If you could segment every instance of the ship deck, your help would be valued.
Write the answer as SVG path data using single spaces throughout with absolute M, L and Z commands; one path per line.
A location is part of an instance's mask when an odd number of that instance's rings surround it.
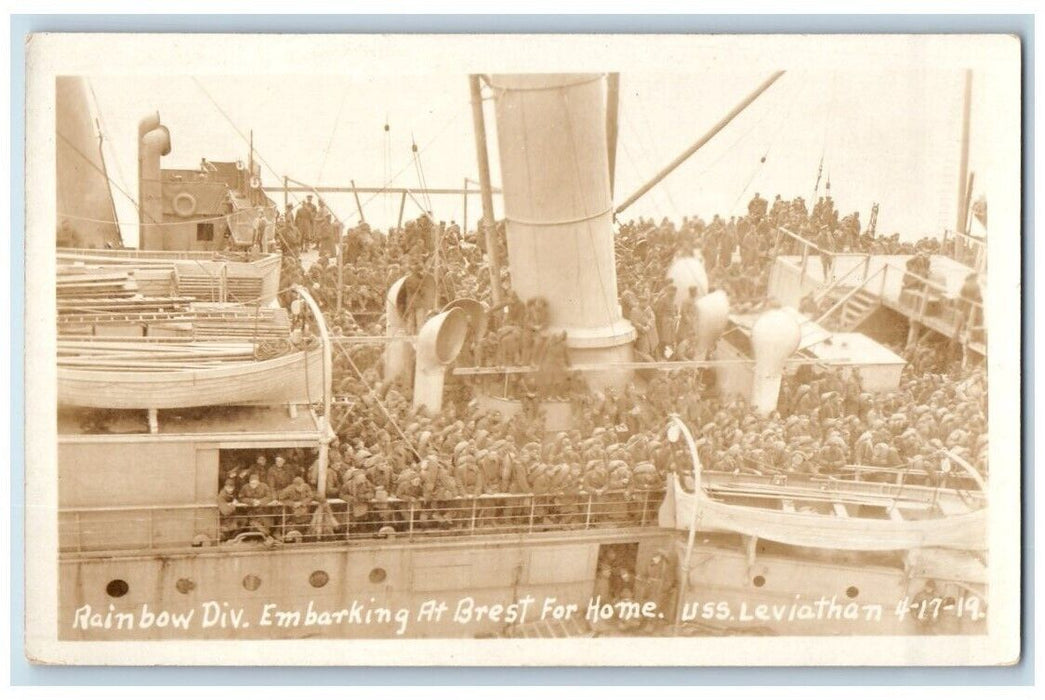
M 201 408 L 162 410 L 158 412 L 158 433 L 150 434 L 145 410 L 101 410 L 61 406 L 57 411 L 59 442 L 84 438 L 115 439 L 124 436 L 147 436 L 151 438 L 167 435 L 200 436 L 204 435 L 269 434 L 295 434 L 320 435 L 314 420 L 309 410 L 299 410 L 292 416 L 286 406 L 218 406 Z

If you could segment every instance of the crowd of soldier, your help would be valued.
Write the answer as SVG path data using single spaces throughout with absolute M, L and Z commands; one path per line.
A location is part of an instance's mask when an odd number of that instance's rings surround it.
M 435 416 L 411 406 L 409 388 L 382 375 L 380 348 L 357 347 L 335 362 L 335 392 L 359 399 L 338 411 L 325 491 L 345 502 L 344 511 L 299 510 L 295 524 L 322 531 L 389 534 L 415 528 L 458 529 L 476 526 L 571 526 L 651 522 L 649 495 L 662 492 L 668 473 L 689 474 L 689 456 L 662 436 L 667 415 L 678 412 L 698 437 L 700 459 L 709 470 L 777 475 L 842 476 L 849 464 L 878 468 L 886 474 L 908 470 L 938 483 L 947 476 L 947 451 L 987 474 L 986 381 L 983 369 L 965 370 L 947 340 L 924 340 L 902 351 L 908 361 L 899 391 L 872 395 L 861 388 L 859 373 L 806 369 L 784 380 L 777 411 L 760 417 L 741 399 L 723 399 L 717 394 L 713 371 L 684 369 L 653 373 L 642 390 L 589 392 L 551 338 L 541 336 L 548 313 L 542 300 L 520 300 L 509 287 L 508 302 L 490 312 L 486 332 L 468 351 L 467 363 L 546 368 L 555 381 L 538 386 L 542 373 L 520 374 L 510 384 L 521 397 L 563 397 L 572 401 L 574 430 L 548 434 L 538 404 L 512 417 L 481 408 L 473 399 L 478 380 L 449 383 L 445 409 Z M 795 242 L 774 232 L 779 225 L 804 235 L 820 230 L 824 250 L 933 251 L 930 244 L 898 244 L 860 231 L 856 214 L 840 219 L 828 197 L 808 212 L 802 200 L 767 202 L 756 194 L 743 218 L 653 223 L 641 220 L 623 225 L 617 239 L 618 275 L 625 313 L 638 330 L 636 353 L 655 359 L 688 358 L 695 319 L 673 303 L 676 291 L 665 278 L 674 257 L 699 253 L 707 266 L 709 287 L 726 289 L 733 307 L 754 310 L 764 301 L 769 262 Z M 489 285 L 477 237 L 421 218 L 385 237 L 362 226 L 350 230 L 343 241 L 343 265 L 373 304 L 400 275 L 426 275 L 437 247 L 457 292 L 489 303 Z M 340 333 L 381 335 L 381 322 L 334 312 L 331 289 L 336 286 L 336 269 L 323 258 L 306 272 L 295 255 L 286 255 L 285 271 L 312 286 Z M 225 485 L 221 499 L 250 504 L 269 498 L 290 503 L 316 485 L 314 468 L 289 482 Z M 554 364 L 544 364 L 551 345 Z

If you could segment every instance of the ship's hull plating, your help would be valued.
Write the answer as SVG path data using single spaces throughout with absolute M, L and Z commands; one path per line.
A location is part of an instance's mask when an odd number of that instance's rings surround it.
M 276 550 L 209 548 L 168 555 L 67 557 L 61 560 L 59 638 L 69 640 L 300 638 L 435 638 L 493 636 L 567 616 L 575 629 L 607 634 L 633 633 L 667 634 L 680 611 L 685 616 L 684 634 L 755 633 L 785 635 L 983 633 L 983 610 L 941 611 L 918 606 L 926 580 L 905 574 L 902 567 L 873 565 L 857 559 L 807 559 L 767 555 L 752 557 L 742 549 L 699 540 L 692 557 L 691 584 L 681 607 L 671 595 L 647 618 L 627 626 L 593 613 L 593 597 L 598 595 L 596 573 L 601 546 L 637 543 L 636 567 L 640 577 L 654 552 L 681 549 L 680 534 L 645 528 L 576 534 L 452 540 L 420 543 L 378 541 L 347 546 L 297 545 Z

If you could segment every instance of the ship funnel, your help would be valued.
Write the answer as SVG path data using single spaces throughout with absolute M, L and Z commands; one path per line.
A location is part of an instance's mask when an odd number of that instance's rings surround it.
M 607 83 L 605 74 L 499 74 L 488 77 L 496 97 L 497 134 L 507 236 L 508 260 L 513 289 L 521 299 L 548 299 L 548 333 L 567 332 L 569 357 L 575 365 L 630 362 L 635 330 L 623 319 L 618 299 L 606 128 Z M 585 374 L 590 386 L 623 386 L 630 380 L 628 371 L 607 370 Z
M 727 325 L 729 309 L 729 300 L 727 294 L 721 289 L 698 298 L 695 304 L 697 311 L 696 327 L 695 332 L 697 344 L 696 351 L 696 357 L 702 359 L 714 348 L 715 344 L 724 331 Z
M 437 315 L 427 321 L 421 329 L 417 339 L 413 407 L 424 406 L 433 414 L 441 411 L 446 367 L 456 359 L 464 344 L 470 328 L 469 315 L 460 308 L 454 308 Z
M 756 411 L 762 415 L 766 415 L 776 409 L 782 377 L 784 363 L 798 348 L 801 338 L 801 332 L 798 322 L 790 315 L 781 309 L 772 309 L 763 313 L 755 322 L 752 328 L 751 337 L 755 363 L 751 402 Z
M 145 250 L 163 250 L 164 244 L 162 228 L 163 214 L 162 188 L 160 163 L 161 157 L 169 154 L 171 150 L 170 134 L 166 127 L 158 124 L 158 115 L 156 115 L 156 125 L 139 138 L 139 214 L 140 224 L 139 247 Z M 153 123 L 152 117 L 147 117 L 139 123 L 139 131 Z
M 708 293 L 709 285 L 706 269 L 702 257 L 698 256 L 690 256 L 676 259 L 669 268 L 667 276 L 676 285 L 676 304 L 679 305 L 687 299 L 689 288 L 695 286 L 698 290 L 697 295 L 699 299 Z

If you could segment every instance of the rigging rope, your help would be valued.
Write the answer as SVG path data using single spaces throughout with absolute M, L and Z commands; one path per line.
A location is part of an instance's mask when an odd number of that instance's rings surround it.
M 570 113 L 567 94 L 565 88 L 560 88 L 560 96 L 564 104 L 564 110 L 566 117 L 567 134 L 569 139 L 575 181 L 578 192 L 582 190 L 582 174 L 580 170 L 574 127 Z M 600 265 L 594 264 L 601 291 L 601 296 L 606 310 L 607 318 L 606 324 L 612 325 L 615 321 L 613 307 L 608 299 L 609 295 L 602 274 Z M 597 250 L 595 238 L 590 220 L 584 222 L 591 248 L 593 256 Z M 610 208 L 606 213 L 612 212 L 612 202 Z
M 346 85 L 342 95 L 332 129 L 325 149 L 323 155 L 316 181 L 322 182 L 322 177 L 325 167 L 341 118 L 343 108 L 349 92 L 349 86 Z
M 106 135 L 109 131 L 104 119 L 104 116 L 101 111 L 100 106 L 91 81 L 87 78 L 86 82 L 89 89 L 97 111 L 99 124 L 98 125 L 100 134 L 104 142 L 106 140 Z M 127 189 L 127 181 L 124 175 L 118 158 L 113 157 L 112 160 L 115 166 L 117 174 L 123 187 Z
M 465 108 L 470 108 L 470 102 L 465 102 L 460 105 L 458 111 L 451 115 L 451 116 L 436 134 L 433 138 L 428 141 L 424 146 L 420 147 L 418 153 L 422 154 L 439 139 L 452 124 L 458 121 L 458 117 Z M 386 180 L 378 191 L 374 192 L 366 199 L 362 201 L 362 206 L 366 206 L 376 197 L 387 194 L 387 188 L 414 163 L 412 157 L 390 178 Z M 354 212 L 353 217 L 358 218 L 358 212 Z
M 246 136 L 221 106 L 206 89 L 201 82 L 196 76 L 191 76 L 191 78 L 203 93 L 230 125 L 245 143 L 252 147 L 253 152 L 257 154 L 258 159 L 273 175 L 277 180 L 282 181 L 282 177 L 268 162 L 257 148 L 252 146 L 251 139 Z M 301 198 L 294 193 L 288 193 L 297 203 L 301 203 Z

